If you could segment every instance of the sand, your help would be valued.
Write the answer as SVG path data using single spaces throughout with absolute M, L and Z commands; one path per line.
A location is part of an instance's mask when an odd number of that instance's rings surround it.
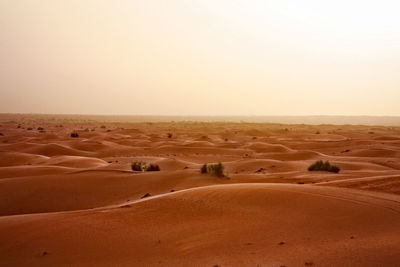
M 399 266 L 400 260 L 400 127 L 349 125 L 292 125 L 257 123 L 201 122 L 123 122 L 101 121 L 79 116 L 52 117 L 36 115 L 6 115 L 0 120 L 0 207 L 0 266 L 272 266 Z M 339 173 L 321 172 L 308 172 L 307 167 L 317 160 L 328 160 L 342 169 Z M 201 164 L 223 162 L 226 177 L 220 178 L 199 172 Z M 160 172 L 132 172 L 130 165 L 134 160 L 157 164 L 162 168 Z M 70 132 L 78 132 L 79 138 L 71 138 Z

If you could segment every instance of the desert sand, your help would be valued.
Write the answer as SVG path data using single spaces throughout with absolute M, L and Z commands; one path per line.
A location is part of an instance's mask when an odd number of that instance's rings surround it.
M 224 122 L 132 122 L 95 119 L 83 116 L 3 115 L 0 121 L 0 266 L 9 266 L 400 266 L 400 127 L 349 125 L 319 125 Z M 308 166 L 318 160 L 327 160 L 341 169 L 339 173 L 323 172 L 308 172 Z M 221 162 L 225 167 L 225 177 L 220 178 L 209 174 L 200 174 L 202 164 Z M 133 172 L 130 164 L 135 161 L 159 164 L 161 172 Z M 72 131 L 78 133 L 79 137 L 71 138 Z

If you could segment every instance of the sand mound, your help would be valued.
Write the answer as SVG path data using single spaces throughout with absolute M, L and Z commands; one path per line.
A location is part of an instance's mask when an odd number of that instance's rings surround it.
M 60 174 L 70 172 L 74 170 L 73 169 L 59 166 L 34 166 L 26 165 L 24 166 L 18 166 L 4 167 L 0 168 L 0 179 L 19 177 L 38 176 L 49 175 Z M 6 194 L 9 194 L 13 192 L 10 192 Z
M 0 217 L 2 263 L 8 266 L 38 265 L 83 265 L 106 266 L 110 264 L 121 266 L 153 266 L 157 265 L 168 266 L 251 266 L 263 265 L 275 266 L 394 266 L 400 261 L 398 238 L 399 234 L 400 212 L 399 202 L 356 192 L 329 188 L 291 185 L 239 184 L 198 188 L 128 203 L 118 208 L 68 213 Z
M 1 167 L 5 166 L 9 166 L 28 165 L 35 164 L 41 162 L 42 162 L 48 159 L 48 157 L 40 155 L 35 155 L 26 153 L 14 152 L 0 152 L 0 158 L 1 156 L 0 165 Z
M 164 145 L 153 149 L 152 151 L 159 153 L 163 153 L 188 154 L 207 154 L 218 155 L 222 154 L 233 155 L 243 155 L 247 153 L 247 154 L 252 152 L 251 151 L 246 149 L 235 149 L 211 147 L 190 147 L 180 146 Z
M 75 141 L 71 141 L 67 144 L 72 148 L 77 150 L 81 150 L 91 152 L 98 152 L 110 149 L 110 146 L 104 144 L 102 140 L 102 142 L 98 141 L 85 140 L 81 141 L 77 141 L 73 140 Z
M 294 152 L 280 153 L 260 153 L 259 157 L 266 158 L 283 161 L 296 161 L 303 160 L 318 159 L 326 156 L 322 154 L 314 151 L 292 151 Z
M 101 169 L 78 169 L 74 171 L 69 168 L 68 173 L 42 175 L 42 172 L 38 176 L 20 177 L 17 179 L 0 179 L 0 216 L 5 215 L 36 213 L 66 211 L 93 208 L 128 201 L 126 200 L 140 199 L 144 194 L 149 193 L 156 195 L 168 192 L 173 189 L 189 188 L 219 183 L 220 179 L 209 176 L 202 176 L 198 169 L 188 169 L 184 170 L 183 167 L 173 171 L 163 170 L 163 168 L 169 169 L 173 163 L 168 160 L 161 165 L 162 172 L 133 173 L 130 169 L 130 165 L 126 163 L 125 170 Z M 137 158 L 150 163 L 149 158 Z M 154 162 L 161 159 L 154 158 Z
M 163 159 L 162 159 L 154 161 L 154 163 L 158 164 L 160 167 L 162 171 L 170 171 L 181 170 L 190 165 L 192 165 L 192 164 L 188 162 L 184 162 L 179 160 L 173 159 L 169 159 L 165 158 Z
M 388 175 L 386 176 L 377 176 L 361 178 L 346 179 L 342 180 L 329 182 L 321 184 L 321 185 L 336 186 L 349 188 L 353 188 L 366 190 L 377 191 L 387 192 L 395 194 L 400 194 L 400 175 Z
M 54 143 L 49 143 L 51 144 L 31 144 L 29 148 L 23 149 L 23 152 L 33 154 L 43 155 L 48 157 L 61 155 L 82 156 L 88 156 L 91 154 L 88 152 L 82 151 L 75 149 L 72 148 L 68 146 Z
M 53 165 L 69 167 L 76 168 L 93 168 L 100 167 L 108 165 L 109 164 L 105 161 L 97 158 L 84 157 L 76 156 L 55 156 L 46 161 L 45 164 L 49 165 Z
M 285 146 L 278 144 L 271 144 L 259 142 L 254 142 L 250 144 L 249 145 L 243 146 L 243 148 L 250 149 L 258 153 L 268 153 L 270 152 L 281 153 L 289 152 L 294 151 L 289 148 Z
M 344 171 L 344 170 L 349 171 L 368 171 L 366 170 L 375 171 L 383 171 L 392 170 L 392 168 L 375 163 L 365 162 L 360 162 L 342 161 L 333 161 L 332 164 L 340 166 L 341 170 Z
M 281 141 L 297 140 L 310 141 L 326 142 L 339 141 L 344 141 L 348 139 L 347 137 L 341 135 L 329 134 L 305 134 L 297 135 L 299 134 L 295 134 L 290 136 L 285 137 L 279 136 L 273 136 L 277 139 Z
M 388 149 L 360 149 L 362 150 L 352 151 L 347 154 L 354 157 L 384 157 L 388 158 L 393 157 L 400 157 L 400 153 L 397 151 L 392 150 Z
M 250 159 L 248 160 L 242 160 L 233 162 L 227 165 L 227 170 L 232 173 L 240 173 L 244 172 L 253 173 L 264 173 L 288 171 L 305 170 L 309 165 L 305 162 L 295 162 L 283 161 L 264 159 Z

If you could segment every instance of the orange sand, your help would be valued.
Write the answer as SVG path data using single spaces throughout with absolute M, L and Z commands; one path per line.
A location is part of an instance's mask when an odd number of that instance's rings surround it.
M 167 122 L 159 123 L 118 123 L 87 120 L 82 116 L 72 116 L 54 119 L 39 116 L 7 115 L 7 120 L 0 123 L 0 195 L 0 266 L 277 266 L 399 266 L 400 260 L 400 128 L 379 126 L 295 125 L 236 123 Z M 307 168 L 314 160 L 328 160 L 341 168 L 340 173 L 308 172 Z M 199 172 L 201 165 L 207 162 L 223 162 L 227 178 L 219 178 Z M 133 173 L 130 168 L 131 161 L 142 161 L 159 164 L 161 172 Z M 69 137 L 74 130 L 79 134 L 79 138 Z M 37 131 L 37 127 L 44 127 L 44 132 Z M 152 196 L 141 199 L 147 192 Z

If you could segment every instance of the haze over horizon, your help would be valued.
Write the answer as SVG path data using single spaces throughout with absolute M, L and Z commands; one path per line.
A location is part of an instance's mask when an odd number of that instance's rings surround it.
M 400 3 L 396 1 L 320 1 L 314 0 L 300 1 L 177 1 L 49 1 L 6 1 L 0 1 L 0 113 L 33 113 L 141 115 L 258 116 L 295 115 L 400 116 L 400 82 L 400 18 L 398 14 Z

